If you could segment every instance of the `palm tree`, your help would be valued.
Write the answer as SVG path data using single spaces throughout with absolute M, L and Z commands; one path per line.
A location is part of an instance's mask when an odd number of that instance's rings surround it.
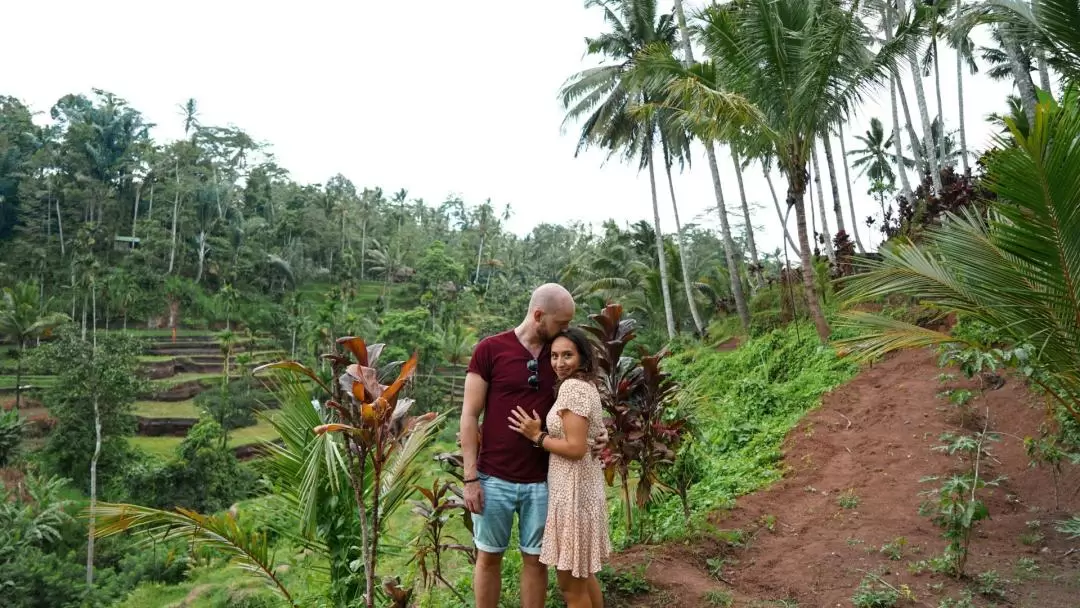
M 717 206 L 717 210 L 720 217 L 722 242 L 725 254 L 725 260 L 730 280 L 730 286 L 744 332 L 750 332 L 750 313 L 742 287 L 739 269 L 735 253 L 735 244 L 731 233 L 724 194 L 719 175 L 714 141 L 706 137 L 702 139 L 706 150 Z M 684 64 L 688 69 L 692 69 L 694 61 L 689 29 L 687 25 L 682 0 L 675 0 L 674 5 L 681 37 Z M 751 223 L 747 220 L 748 228 Z
M 12 288 L 4 288 L 0 302 L 0 335 L 15 342 L 18 348 L 15 401 L 14 409 L 18 409 L 21 403 L 21 382 L 25 349 L 30 340 L 46 337 L 57 327 L 68 321 L 69 317 L 61 313 L 51 313 L 47 311 L 47 302 L 41 302 L 39 288 L 34 282 L 20 282 Z
M 923 126 L 923 140 L 932 140 L 931 123 L 922 77 L 922 72 L 914 48 L 909 48 L 906 53 L 915 86 L 916 100 L 922 126 Z M 942 186 L 940 173 L 941 167 L 935 162 L 930 162 L 929 165 L 933 187 L 938 192 L 942 191 Z M 896 0 L 896 7 L 901 16 L 907 13 L 905 0 Z
M 837 133 L 841 149 L 841 159 L 843 166 L 850 213 L 852 218 L 852 233 L 858 249 L 860 253 L 865 253 L 865 249 L 860 239 L 857 226 L 858 222 L 853 199 L 853 186 L 849 171 L 848 154 L 846 147 L 843 126 L 844 120 L 837 122 Z
M 856 137 L 865 147 L 858 150 L 852 150 L 849 154 L 857 157 L 852 164 L 856 169 L 860 169 L 859 176 L 865 176 L 873 183 L 880 182 L 893 186 L 896 177 L 892 167 L 892 160 L 895 155 L 890 153 L 887 149 L 894 144 L 895 132 L 885 139 L 883 124 L 875 116 L 871 121 L 869 130 L 863 135 Z M 879 200 L 884 215 L 884 199 Z
M 828 218 L 825 207 L 823 189 L 821 182 L 821 178 L 817 152 L 816 139 L 811 139 L 809 144 L 811 149 L 810 158 L 813 172 L 812 177 L 816 189 L 818 206 L 819 206 L 821 218 L 821 234 L 824 239 L 825 251 L 830 263 L 835 263 L 835 252 L 833 248 L 832 235 L 828 222 Z
M 675 195 L 671 169 L 673 160 L 678 159 L 681 168 L 689 159 L 689 147 L 691 135 L 685 130 L 681 128 L 667 117 L 662 117 L 661 122 L 662 126 L 660 132 L 666 172 L 676 228 L 678 250 L 685 294 L 696 331 L 699 336 L 704 335 L 705 327 L 697 307 L 689 272 L 689 260 L 686 249 L 684 236 Z
M 634 112 L 632 106 L 648 104 L 650 100 L 645 91 L 631 82 L 631 73 L 637 68 L 637 55 L 650 44 L 661 43 L 670 48 L 675 39 L 675 28 L 670 15 L 659 15 L 654 0 L 615 0 L 608 4 L 600 0 L 587 0 L 586 7 L 601 6 L 612 31 L 587 39 L 588 54 L 601 56 L 614 62 L 585 70 L 570 77 L 561 88 L 560 96 L 567 113 L 563 125 L 587 115 L 581 127 L 575 156 L 592 144 L 608 151 L 608 157 L 620 153 L 626 161 L 637 160 L 639 169 L 647 169 L 649 174 L 657 252 L 668 336 L 674 339 L 676 328 L 670 294 L 668 271 L 663 249 L 654 163 L 654 151 L 659 129 L 657 117 L 651 114 Z
M 850 279 L 842 293 L 848 304 L 898 294 L 929 302 L 943 314 L 956 313 L 988 325 L 1006 346 L 1011 362 L 1023 362 L 1025 374 L 1080 423 L 1080 294 L 1076 287 L 1080 282 L 1080 220 L 1077 182 L 1080 178 L 1080 146 L 1056 144 L 1080 140 L 1080 105 L 1058 106 L 1048 99 L 1034 112 L 1036 120 L 1029 134 L 1023 133 L 1012 120 L 1007 120 L 1014 145 L 1000 138 L 1002 149 L 991 159 L 986 182 L 995 195 L 986 214 L 972 209 L 948 217 L 943 225 L 931 229 L 923 244 L 901 243 L 883 252 L 884 259 L 869 272 Z M 842 346 L 865 360 L 902 348 L 965 342 L 963 338 L 866 313 L 847 312 L 843 322 L 861 331 L 859 336 L 841 342 Z M 967 341 L 966 345 L 989 352 L 993 345 Z
M 831 0 L 753 0 L 737 5 L 712 6 L 704 11 L 701 39 L 719 71 L 725 74 L 723 90 L 716 88 L 716 82 L 700 78 L 699 73 L 672 62 L 662 53 L 648 53 L 642 59 L 643 68 L 668 95 L 667 103 L 688 119 L 722 138 L 731 134 L 733 123 L 752 129 L 769 142 L 788 181 L 787 203 L 795 207 L 802 257 L 804 289 L 820 340 L 827 341 L 830 331 L 819 302 L 806 223 L 807 164 L 815 137 L 853 107 L 866 89 L 881 82 L 898 53 L 905 52 L 913 30 L 910 26 L 899 27 L 896 37 L 873 55 L 864 45 L 866 33 L 860 13 Z

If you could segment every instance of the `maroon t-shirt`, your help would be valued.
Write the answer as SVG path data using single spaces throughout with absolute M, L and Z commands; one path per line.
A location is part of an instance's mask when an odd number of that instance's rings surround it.
M 479 472 L 508 481 L 519 483 L 534 483 L 547 481 L 548 463 L 547 452 L 534 446 L 520 434 L 509 428 L 508 419 L 512 410 L 519 405 L 527 412 L 536 412 L 544 421 L 555 400 L 554 388 L 556 377 L 550 363 L 550 347 L 546 345 L 537 359 L 538 387 L 534 389 L 527 381 L 532 374 L 527 367 L 532 355 L 519 341 L 514 331 L 510 330 L 483 339 L 476 345 L 467 370 L 478 375 L 488 383 L 481 435 L 481 446 L 477 466 Z

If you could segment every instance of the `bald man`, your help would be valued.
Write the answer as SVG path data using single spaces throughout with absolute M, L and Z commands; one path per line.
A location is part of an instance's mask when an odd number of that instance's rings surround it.
M 474 542 L 479 554 L 474 573 L 475 608 L 496 608 L 500 594 L 502 556 L 509 546 L 514 517 L 518 517 L 520 548 L 522 553 L 521 594 L 523 608 L 542 608 L 545 603 L 548 578 L 547 569 L 539 560 L 547 511 L 547 492 L 548 456 L 546 451 L 535 446 L 505 423 L 513 408 L 520 405 L 527 411 L 535 411 L 543 421 L 554 402 L 556 377 L 550 363 L 550 343 L 557 334 L 568 327 L 575 313 L 575 303 L 570 293 L 561 285 L 549 283 L 534 289 L 525 318 L 516 328 L 485 338 L 475 348 L 468 367 L 460 429 L 465 472 L 464 491 L 466 505 L 473 514 Z M 481 413 L 493 422 L 479 427 Z M 607 438 L 601 438 L 594 450 L 600 450 Z

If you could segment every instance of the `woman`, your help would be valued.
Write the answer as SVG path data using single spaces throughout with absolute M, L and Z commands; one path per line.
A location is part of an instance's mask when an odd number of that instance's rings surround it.
M 579 328 L 570 328 L 557 335 L 551 346 L 551 364 L 558 378 L 557 399 L 546 419 L 547 432 L 543 431 L 541 421 L 535 412 L 529 413 L 518 407 L 509 418 L 511 428 L 550 453 L 548 480 L 548 510 L 540 558 L 542 563 L 556 568 L 558 582 L 568 608 L 602 608 L 603 601 L 599 584 L 595 574 L 609 555 L 608 518 L 602 465 L 591 453 L 589 446 L 604 430 L 600 394 L 594 383 L 595 371 L 593 352 L 585 333 Z

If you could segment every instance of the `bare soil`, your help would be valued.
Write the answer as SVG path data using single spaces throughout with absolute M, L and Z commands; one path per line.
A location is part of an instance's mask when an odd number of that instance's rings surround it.
M 611 606 L 711 606 L 727 595 L 735 606 L 783 606 L 818 607 L 853 606 L 852 596 L 869 571 L 877 571 L 892 587 L 908 587 L 916 599 L 901 599 L 896 606 L 936 606 L 969 590 L 975 595 L 974 606 L 1002 605 L 1035 608 L 1080 607 L 1080 541 L 1071 541 L 1054 529 L 1056 522 L 1079 510 L 1080 471 L 1067 465 L 1057 484 L 1060 496 L 1055 501 L 1055 484 L 1049 468 L 1030 468 L 1022 438 L 1038 435 L 1047 411 L 1045 402 L 1012 377 L 998 388 L 981 391 L 979 382 L 955 381 L 942 385 L 934 354 L 927 350 L 902 352 L 861 372 L 854 380 L 824 397 L 822 407 L 807 415 L 785 440 L 784 478 L 770 488 L 738 499 L 734 508 L 709 517 L 718 530 L 740 530 L 743 543 L 725 542 L 722 534 L 698 534 L 684 544 L 638 547 L 614 557 L 613 566 L 620 571 L 642 568 L 654 591 L 628 600 L 614 599 Z M 934 450 L 942 433 L 967 433 L 982 430 L 984 423 L 1002 439 L 988 445 L 993 458 L 982 463 L 981 478 L 1007 477 L 999 487 L 984 490 L 983 496 L 992 518 L 976 527 L 964 580 L 929 572 L 912 574 L 908 564 L 939 555 L 947 544 L 929 518 L 919 515 L 920 493 L 936 486 L 919 479 L 960 471 L 960 459 Z M 961 421 L 956 409 L 936 394 L 947 388 L 970 388 L 977 396 L 969 405 L 976 414 Z M 1004 597 L 981 596 L 977 575 L 991 570 Z M 892 559 L 880 549 L 891 541 L 900 548 L 899 559 Z

